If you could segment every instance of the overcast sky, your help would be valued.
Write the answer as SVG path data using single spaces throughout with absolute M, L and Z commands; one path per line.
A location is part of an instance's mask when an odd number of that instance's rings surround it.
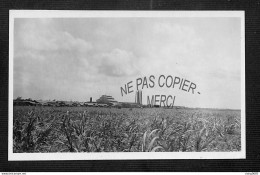
M 136 94 L 132 93 L 122 97 L 120 87 L 131 81 L 135 82 L 136 78 L 153 75 L 157 77 L 161 74 L 181 77 L 196 83 L 198 93 L 193 94 L 170 88 L 143 89 L 143 102 L 147 101 L 147 95 L 160 94 L 176 96 L 175 105 L 181 105 L 191 107 L 204 107 L 240 109 L 241 89 L 241 69 L 240 18 L 106 18 L 56 19 L 38 18 L 36 19 L 15 19 L 14 28 L 14 98 L 20 96 L 25 98 L 88 101 L 91 96 L 95 100 L 103 94 L 112 95 L 116 100 L 133 102 Z

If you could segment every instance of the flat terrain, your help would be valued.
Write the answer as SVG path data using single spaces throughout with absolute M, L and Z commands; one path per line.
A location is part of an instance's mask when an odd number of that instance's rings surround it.
M 13 122 L 13 152 L 20 152 L 143 152 L 175 152 L 184 151 L 188 152 L 203 151 L 211 152 L 216 151 L 224 151 L 228 152 L 241 150 L 241 114 L 240 110 L 193 109 L 187 109 L 139 108 L 121 108 L 123 109 L 111 108 L 77 107 L 36 107 L 14 106 Z

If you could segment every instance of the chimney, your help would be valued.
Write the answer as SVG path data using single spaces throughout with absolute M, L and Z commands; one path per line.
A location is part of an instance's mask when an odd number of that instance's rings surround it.
M 90 97 L 90 102 L 92 102 L 92 97 Z
M 142 91 L 140 91 L 140 103 L 142 106 Z

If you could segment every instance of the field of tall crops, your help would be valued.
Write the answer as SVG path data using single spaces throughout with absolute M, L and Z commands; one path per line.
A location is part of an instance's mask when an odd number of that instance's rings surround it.
M 198 152 L 205 151 L 209 152 L 216 151 L 241 151 L 241 115 L 239 110 L 187 109 L 139 108 L 130 109 L 126 108 L 119 109 L 115 108 L 67 107 L 36 107 L 14 106 L 13 121 L 13 150 L 15 153 L 28 152 L 40 152 L 44 153 L 49 152 L 181 152 Z

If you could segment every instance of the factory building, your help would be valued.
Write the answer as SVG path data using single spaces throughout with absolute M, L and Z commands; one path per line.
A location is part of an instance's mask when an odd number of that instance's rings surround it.
M 112 96 L 107 95 L 103 95 L 98 99 L 96 101 L 97 103 L 101 103 L 105 104 L 114 105 L 118 103 Z

